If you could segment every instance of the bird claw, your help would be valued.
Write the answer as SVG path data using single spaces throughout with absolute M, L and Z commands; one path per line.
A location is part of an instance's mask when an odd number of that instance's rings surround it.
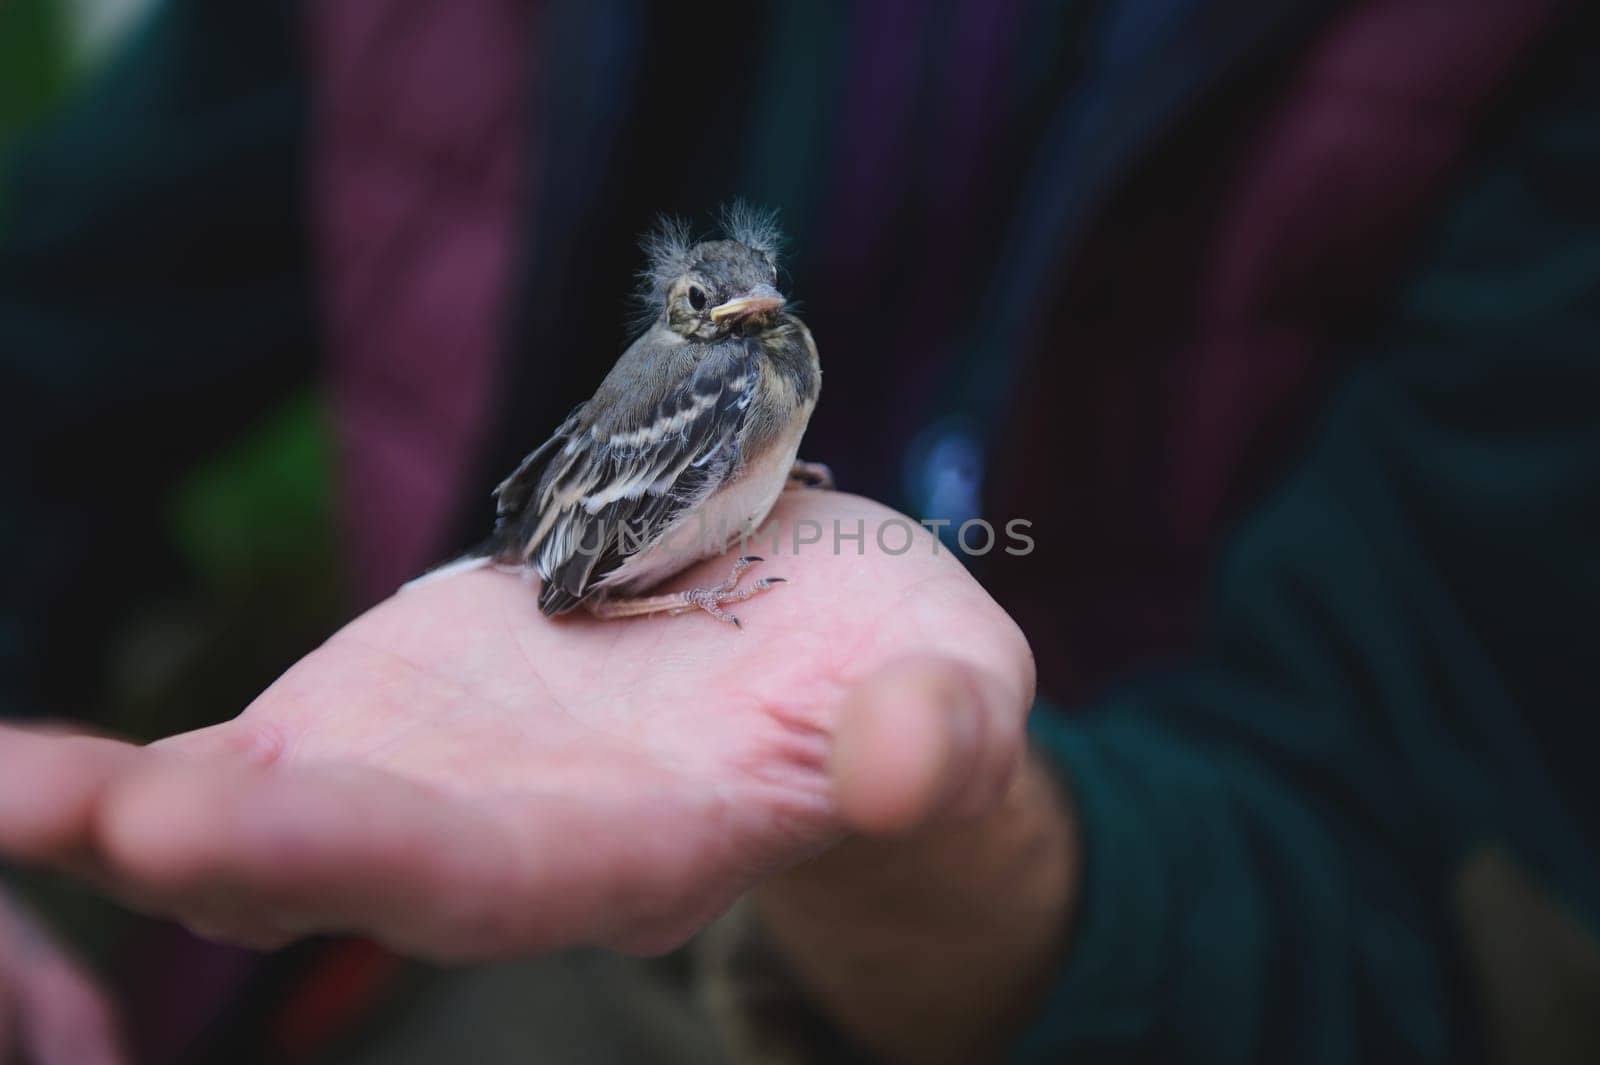
M 743 630 L 738 616 L 722 608 L 727 604 L 741 602 L 777 584 L 787 583 L 787 579 L 780 577 L 762 577 L 743 589 L 737 587 L 740 577 L 749 566 L 765 561 L 761 556 L 744 556 L 736 560 L 729 575 L 721 584 L 707 588 L 694 588 L 683 592 L 684 605 L 669 611 L 675 616 L 698 608 L 721 621 Z

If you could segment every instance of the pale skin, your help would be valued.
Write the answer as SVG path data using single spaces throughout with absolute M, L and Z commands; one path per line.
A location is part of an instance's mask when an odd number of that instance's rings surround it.
M 766 540 L 687 570 L 673 586 L 716 583 L 738 554 L 763 553 L 763 572 L 788 581 L 741 604 L 742 633 L 700 613 L 621 620 L 540 616 L 530 583 L 491 569 L 464 572 L 404 591 L 349 624 L 227 723 L 141 747 L 101 738 L 0 729 L 0 854 L 72 870 L 139 908 L 175 917 L 211 938 L 271 948 L 312 932 L 356 932 L 423 958 L 464 961 L 590 945 L 646 954 L 677 946 L 747 891 L 817 1001 L 862 1042 L 899 1061 L 953 1060 L 1001 1040 L 1022 1019 L 1060 957 L 1070 916 L 1076 854 L 1069 809 L 1042 766 L 1024 753 L 1023 721 L 1033 693 L 1033 662 L 1023 635 L 958 562 L 923 532 L 905 555 L 883 555 L 872 533 L 894 513 L 856 496 L 789 491 L 777 505 L 779 552 Z M 865 545 L 791 547 L 795 521 L 866 526 Z
M 0 889 L 0 1065 L 124 1065 L 128 1061 L 117 1030 L 117 1021 L 106 994 L 86 967 L 58 942 L 20 902 Z

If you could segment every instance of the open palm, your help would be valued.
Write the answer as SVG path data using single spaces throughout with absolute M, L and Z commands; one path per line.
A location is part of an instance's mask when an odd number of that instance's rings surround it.
M 290 670 L 233 721 L 140 748 L 100 739 L 8 731 L 0 735 L 0 850 L 81 870 L 134 904 L 174 915 L 210 935 L 268 946 L 312 931 L 364 931 L 402 950 L 442 958 L 482 957 L 588 943 L 644 952 L 677 944 L 754 883 L 821 850 L 874 811 L 992 795 L 1015 764 L 1033 676 L 1023 636 L 954 558 L 923 534 L 900 556 L 880 551 L 873 530 L 896 514 L 864 499 L 822 492 L 788 492 L 779 504 L 777 538 L 759 541 L 767 560 L 752 576 L 784 576 L 789 582 L 740 605 L 743 632 L 703 615 L 618 621 L 540 616 L 528 581 L 489 569 L 457 574 L 409 589 L 367 612 Z M 681 577 L 681 585 L 717 583 L 728 568 L 726 559 L 707 562 Z M 794 550 L 791 528 L 808 519 L 824 528 L 823 542 Z M 832 542 L 835 521 L 849 534 L 864 522 L 864 541 Z M 840 760 L 852 763 L 852 796 L 841 801 Z M 905 532 L 892 529 L 883 540 L 897 549 Z

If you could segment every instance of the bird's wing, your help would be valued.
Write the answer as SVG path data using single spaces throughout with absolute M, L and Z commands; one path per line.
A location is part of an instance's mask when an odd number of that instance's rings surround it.
M 532 562 L 545 581 L 539 602 L 548 614 L 573 607 L 602 578 L 716 490 L 736 465 L 740 431 L 758 385 L 758 365 L 753 344 L 718 345 L 697 364 L 693 373 L 659 402 L 628 419 L 591 419 L 578 412 L 496 489 L 500 516 L 497 555 L 502 561 Z
M 578 430 L 583 407 L 575 409 L 550 438 L 538 448 L 526 456 L 512 473 L 496 486 L 494 493 L 497 503 L 497 522 L 502 525 L 510 518 L 524 511 L 534 496 L 552 451 L 562 445 Z

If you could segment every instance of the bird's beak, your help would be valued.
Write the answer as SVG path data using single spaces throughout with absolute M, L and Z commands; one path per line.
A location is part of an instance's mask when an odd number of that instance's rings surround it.
M 785 306 L 786 299 L 771 285 L 762 284 L 756 286 L 747 294 L 720 304 L 710 311 L 710 320 L 719 325 L 729 321 L 740 321 L 751 318 L 771 315 Z

